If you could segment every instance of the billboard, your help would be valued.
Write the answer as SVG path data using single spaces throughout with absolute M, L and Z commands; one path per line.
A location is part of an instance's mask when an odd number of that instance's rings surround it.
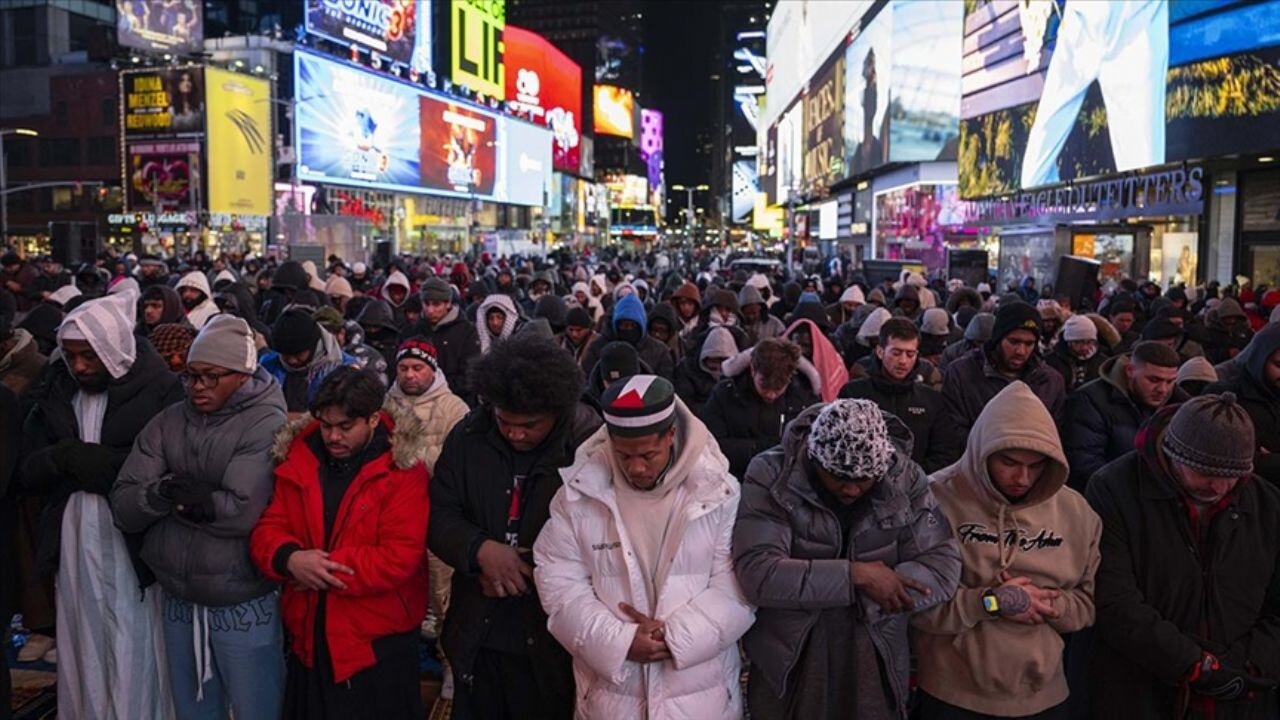
M 889 100 L 889 159 L 893 162 L 953 161 L 957 158 L 960 100 L 960 67 L 958 61 L 962 54 L 963 5 L 949 0 L 914 0 L 910 2 L 896 2 L 892 7 L 892 90 Z
M 841 46 L 832 55 L 811 81 L 803 97 L 804 145 L 802 165 L 803 181 L 806 187 L 827 186 L 844 178 L 845 62 L 845 49 Z
M 993 2 L 966 4 L 959 162 L 961 192 L 964 197 L 979 197 L 1198 158 L 1266 151 L 1280 147 L 1280 95 L 1274 90 L 1280 76 L 1280 0 L 1213 0 L 1145 0 L 1121 3 L 1096 3 L 1079 0 L 1054 0 L 1032 4 Z
M 116 0 L 118 41 L 121 46 L 147 51 L 180 53 L 200 49 L 203 43 L 203 0 L 166 0 L 160 3 L 153 0 Z
M 295 52 L 296 134 L 299 179 L 392 191 L 428 193 L 527 205 L 542 205 L 544 186 L 551 173 L 551 132 L 420 88 L 307 52 Z
M 363 0 L 357 3 L 350 0 L 305 0 L 304 22 L 307 32 L 323 37 L 346 46 L 353 44 L 421 72 L 427 72 L 431 66 L 430 0 Z
M 802 92 L 807 80 L 811 78 L 835 48 L 844 46 L 847 36 L 857 25 L 860 19 L 875 3 L 871 0 L 847 0 L 840 2 L 776 2 L 767 27 L 766 106 L 762 114 L 762 125 L 771 126 Z
M 449 76 L 453 83 L 465 86 L 481 94 L 501 100 L 505 98 L 504 48 L 505 0 L 440 0 L 450 2 L 449 25 Z
M 153 141 L 130 143 L 126 149 L 127 176 L 125 180 L 125 209 L 129 211 L 188 211 L 196 208 L 196 187 L 199 182 L 200 143 L 196 141 Z
M 781 116 L 777 126 L 776 151 L 776 203 L 785 204 L 792 195 L 801 195 L 803 187 L 802 163 L 803 159 L 803 103 L 797 102 Z
M 266 79 L 209 67 L 205 75 L 207 92 L 208 194 L 208 211 L 218 213 L 267 216 L 271 214 L 273 169 L 273 145 L 271 87 Z
M 664 137 L 664 116 L 662 112 L 655 110 L 641 108 L 641 122 L 640 153 L 641 159 L 645 161 L 647 168 L 647 177 L 650 189 L 654 191 L 658 190 L 663 183 Z
M 886 7 L 865 25 L 846 49 L 844 141 L 845 165 L 846 176 L 859 175 L 888 162 L 890 157 L 889 146 L 890 88 L 892 84 L 892 14 Z
M 553 164 L 556 169 L 575 174 L 579 172 L 582 125 L 582 70 L 577 64 L 543 37 L 530 31 L 507 25 L 504 31 L 504 49 L 505 81 L 508 107 L 515 112 L 551 130 L 553 141 Z
M 596 85 L 594 89 L 594 132 L 597 134 L 619 136 L 630 139 L 634 137 L 634 98 L 630 90 L 608 85 Z
M 124 134 L 126 138 L 163 137 L 178 135 L 197 135 L 203 132 L 205 111 L 204 70 L 200 67 L 185 67 L 121 72 L 121 91 Z

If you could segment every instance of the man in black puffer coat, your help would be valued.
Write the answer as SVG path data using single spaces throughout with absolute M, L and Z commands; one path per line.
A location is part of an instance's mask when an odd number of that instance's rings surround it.
M 1235 392 L 1241 406 L 1249 413 L 1254 425 L 1257 441 L 1257 449 L 1254 461 L 1256 473 L 1274 484 L 1280 485 L 1280 324 L 1272 323 L 1260 330 L 1251 340 L 1247 355 L 1237 356 L 1245 358 L 1243 371 L 1232 380 L 1209 385 L 1204 392 L 1216 394 L 1227 391 Z
M 953 425 L 945 420 L 945 403 L 941 392 L 927 385 L 919 369 L 921 361 L 919 357 L 920 332 L 917 326 L 905 318 L 893 318 L 883 323 L 867 376 L 847 382 L 838 397 L 870 399 L 884 412 L 894 415 L 906 425 L 912 434 L 911 458 L 929 474 L 956 462 L 962 452 Z
M 700 416 L 730 462 L 730 471 L 741 481 L 752 458 L 778 444 L 786 423 L 820 400 L 814 388 L 821 387 L 816 375 L 807 378 L 796 372 L 800 365 L 801 355 L 799 346 L 780 338 L 770 338 L 760 342 L 751 353 L 750 367 L 731 377 L 725 377 L 715 387 Z

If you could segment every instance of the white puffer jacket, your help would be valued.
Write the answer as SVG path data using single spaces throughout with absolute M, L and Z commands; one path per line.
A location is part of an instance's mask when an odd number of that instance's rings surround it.
M 673 519 L 664 546 L 657 585 L 661 590 L 655 607 L 648 607 L 648 586 L 620 518 L 614 492 L 607 427 L 603 427 L 579 448 L 574 465 L 561 471 L 565 483 L 551 503 L 551 516 L 535 544 L 535 580 L 551 633 L 573 655 L 578 720 L 739 719 L 742 715 L 739 654 L 736 643 L 754 622 L 754 609 L 745 601 L 731 566 L 731 539 L 740 494 L 738 484 L 728 471 L 728 463 L 703 425 L 680 402 L 678 411 L 677 459 L 670 472 L 681 470 L 688 473 L 677 492 Z M 673 659 L 647 665 L 626 660 L 637 627 L 617 608 L 622 601 L 665 623 L 665 638 Z

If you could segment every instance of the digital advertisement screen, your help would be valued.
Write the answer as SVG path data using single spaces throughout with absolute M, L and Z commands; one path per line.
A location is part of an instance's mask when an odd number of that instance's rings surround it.
M 478 93 L 501 100 L 506 98 L 504 60 L 505 0 L 440 0 L 450 2 L 449 25 L 449 76 L 453 83 L 467 87 Z
M 305 0 L 305 27 L 308 32 L 347 46 L 354 44 L 424 73 L 431 68 L 431 0 Z
M 960 100 L 960 68 L 958 61 L 962 54 L 963 4 L 946 0 L 914 0 L 910 2 L 895 2 L 892 7 L 892 92 L 889 133 L 889 159 L 893 162 L 953 161 L 957 158 Z
M 208 120 L 208 184 L 207 203 L 211 213 L 266 216 L 271 214 L 272 190 L 274 159 L 272 149 L 271 85 L 267 79 L 210 67 L 206 72 Z
M 125 136 L 129 138 L 156 137 L 202 133 L 204 129 L 205 109 L 204 75 L 203 68 L 192 67 L 124 72 L 120 75 L 124 129 Z
M 126 211 L 185 211 L 193 209 L 194 189 L 199 177 L 200 143 L 195 141 L 145 142 L 130 143 L 127 147 Z
M 663 183 L 664 135 L 664 116 L 661 111 L 641 108 L 641 123 L 640 156 L 646 162 L 648 182 L 651 190 L 657 190 Z
M 579 173 L 582 124 L 582 70 L 577 64 L 543 37 L 530 31 L 508 25 L 504 30 L 504 58 L 508 107 L 520 115 L 551 130 L 553 139 L 553 164 L 556 169 L 572 173 Z
M 888 162 L 890 157 L 890 93 L 892 70 L 892 14 L 887 6 L 867 23 L 848 46 L 845 55 L 845 94 L 844 145 L 846 176 L 853 176 L 865 173 Z
M 803 98 L 804 140 L 802 171 L 805 185 L 809 188 L 833 184 L 844 178 L 844 143 L 845 53 L 843 47 L 837 49 L 810 82 L 808 89 Z
M 551 173 L 551 131 L 508 118 L 342 63 L 304 52 L 295 52 L 297 111 L 296 128 L 300 179 L 395 191 L 467 197 L 524 205 L 540 205 L 543 201 L 543 189 Z
M 596 134 L 619 136 L 630 139 L 635 137 L 634 118 L 634 101 L 632 92 L 622 88 L 606 85 L 597 85 L 594 89 L 594 130 Z
M 1280 147 L 1280 95 L 1275 89 L 1280 79 L 1280 1 L 1216 0 L 1145 0 L 1119 3 L 1055 0 L 1041 4 L 975 2 L 965 16 L 959 171 L 961 196 L 980 197 L 1197 158 L 1267 151 Z
M 121 46 L 147 51 L 166 52 L 180 52 L 199 49 L 203 42 L 203 0 L 116 0 L 118 41 Z

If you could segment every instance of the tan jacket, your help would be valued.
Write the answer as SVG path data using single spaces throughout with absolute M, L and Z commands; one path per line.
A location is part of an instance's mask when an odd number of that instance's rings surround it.
M 1101 522 L 1081 495 L 1065 486 L 1068 468 L 1053 420 L 1037 396 L 1022 382 L 1013 382 L 991 400 L 976 421 L 961 460 L 931 476 L 932 491 L 952 528 L 960 547 L 963 565 L 960 583 L 953 600 L 914 617 L 916 655 L 919 659 L 918 683 L 922 690 L 945 702 L 978 713 L 1002 716 L 1029 716 L 1061 704 L 1069 696 L 1062 663 L 1063 643 L 1060 635 L 1090 626 L 1094 620 L 1094 578 L 1100 559 Z M 986 615 L 980 598 L 988 589 L 1001 585 L 1004 570 L 1013 576 L 1028 576 L 1037 587 L 1058 589 L 1062 593 L 1053 604 L 1062 616 L 1042 624 L 1028 625 Z M 997 490 L 987 471 L 987 458 L 1001 450 L 1022 449 L 1041 453 L 1050 459 L 1041 477 L 1025 499 L 1014 505 Z

